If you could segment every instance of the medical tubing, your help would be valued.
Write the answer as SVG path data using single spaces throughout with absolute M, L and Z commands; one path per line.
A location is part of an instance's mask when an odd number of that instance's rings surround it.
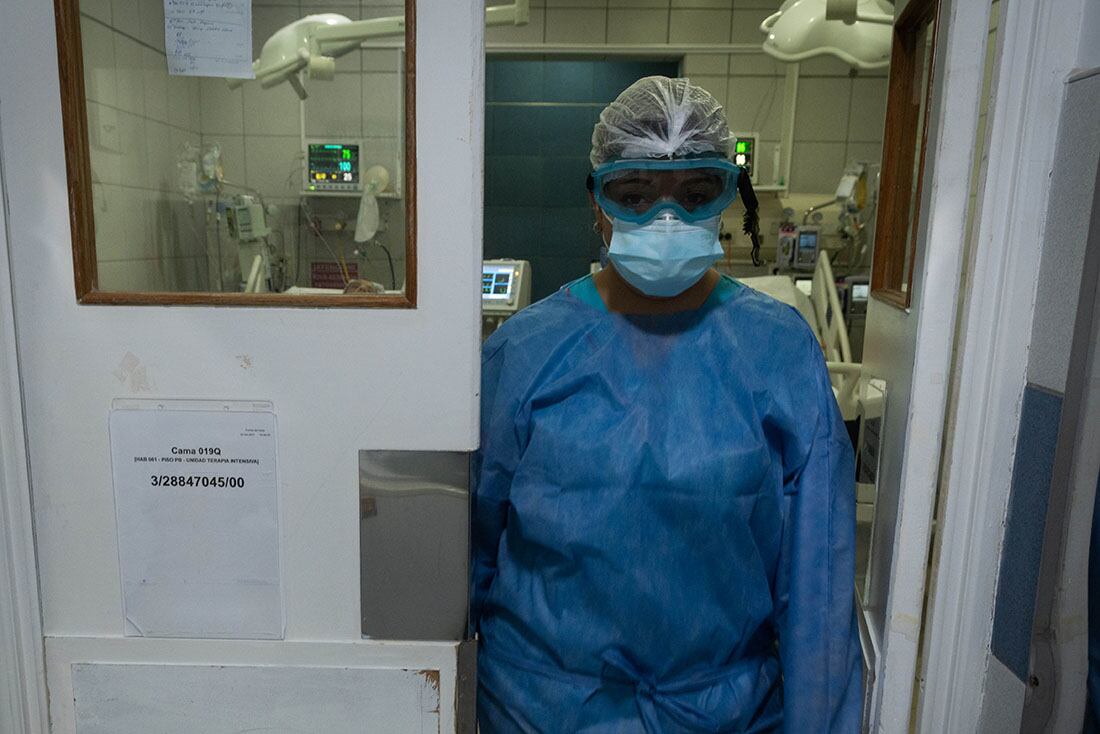
M 205 234 L 200 233 L 194 221 L 194 207 L 197 202 L 194 200 L 188 201 L 184 199 L 188 210 L 186 218 L 189 227 L 195 239 L 196 243 L 201 243 L 207 263 L 206 284 L 206 290 L 210 290 L 209 271 L 209 262 L 210 258 L 209 247 L 209 243 Z M 93 176 L 93 184 L 98 183 Z
M 350 270 L 347 262 L 347 258 L 344 251 L 344 244 L 342 240 L 338 240 L 339 248 L 339 261 L 344 273 L 344 277 L 345 287 L 349 284 L 352 279 L 350 274 Z
M 293 281 L 294 286 L 298 286 L 301 272 L 302 231 L 302 209 L 300 205 L 297 209 L 297 218 L 295 244 L 296 251 L 295 262 L 295 275 Z
M 336 253 L 321 232 L 320 225 L 315 219 L 303 200 L 300 204 L 306 215 L 308 228 L 316 238 L 317 237 L 322 244 L 336 261 L 340 269 L 341 275 L 345 288 L 351 279 L 343 255 Z M 341 251 L 343 246 L 341 242 Z
M 397 291 L 396 285 L 396 281 L 394 265 L 392 255 L 389 248 L 379 242 L 378 245 L 386 255 L 388 261 L 391 278 L 392 289 Z

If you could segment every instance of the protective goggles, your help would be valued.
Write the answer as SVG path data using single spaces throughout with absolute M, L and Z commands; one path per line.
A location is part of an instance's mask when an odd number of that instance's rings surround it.
M 589 187 L 602 210 L 610 217 L 635 224 L 644 224 L 664 211 L 672 211 L 684 222 L 696 222 L 717 216 L 735 200 L 740 168 L 723 157 L 666 160 L 656 159 L 625 159 L 608 162 L 596 168 L 590 176 Z

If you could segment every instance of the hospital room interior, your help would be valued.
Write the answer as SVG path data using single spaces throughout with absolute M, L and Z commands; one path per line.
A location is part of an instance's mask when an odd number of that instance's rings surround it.
M 885 385 L 859 379 L 873 256 L 889 72 L 890 25 L 836 22 L 835 38 L 805 32 L 782 47 L 762 34 L 761 24 L 808 25 L 814 16 L 778 18 L 773 0 L 650 4 L 534 0 L 518 23 L 509 5 L 486 17 L 482 335 L 486 338 L 513 314 L 602 266 L 585 187 L 592 128 L 604 107 L 633 82 L 646 76 L 682 77 L 705 89 L 723 106 L 734 141 L 733 162 L 748 171 L 759 205 L 759 252 L 743 229 L 744 204 L 738 199 L 722 215 L 719 237 L 723 253 L 714 268 L 797 309 L 819 337 L 854 445 L 864 430 L 873 432 Z M 289 294 L 401 293 L 405 280 L 404 89 L 401 6 L 372 3 L 252 3 L 252 53 L 258 81 L 236 84 L 223 79 L 169 75 L 164 63 L 163 11 L 158 4 L 82 1 L 80 5 L 90 152 L 99 284 L 101 290 Z M 277 70 L 308 25 L 346 20 L 377 20 L 363 41 L 338 47 L 330 68 L 298 77 Z M 865 579 L 869 563 L 876 466 L 860 462 L 858 578 Z M 994 0 L 987 33 L 995 35 L 998 3 Z M 822 53 L 813 46 L 844 48 L 841 53 Z
M 847 566 L 821 584 L 852 622 L 847 693 L 817 732 L 1100 732 L 1100 607 L 1083 578 L 1100 575 L 1100 545 L 1092 531 L 1100 432 L 1098 222 L 1100 12 L 1086 0 L 1066 0 L 1065 17 L 1032 0 L 484 0 L 342 0 L 60 0 L 34 1 L 25 42 L 0 18 L 9 57 L 57 37 L 58 77 L 33 94 L 7 69 L 0 129 L 0 233 L 9 232 L 0 277 L 0 337 L 11 342 L 11 415 L 0 442 L 0 466 L 25 465 L 25 523 L 31 582 L 15 583 L 35 601 L 18 679 L 24 724 L 12 732 L 352 731 L 368 715 L 385 731 L 498 731 L 722 731 L 702 683 L 663 683 L 638 659 L 601 651 L 599 681 L 626 694 L 590 693 L 583 714 L 534 725 L 550 694 L 516 714 L 536 657 L 555 645 L 513 619 L 557 606 L 563 630 L 590 609 L 550 588 L 509 607 L 501 579 L 538 553 L 564 577 L 595 558 L 623 571 L 597 541 L 547 551 L 547 544 L 602 512 L 556 530 L 553 521 L 603 470 L 571 470 L 630 419 L 638 377 L 599 341 L 634 325 L 657 355 L 678 331 L 617 310 L 608 292 L 659 302 L 716 282 L 691 308 L 707 318 L 749 298 L 776 349 L 745 367 L 740 321 L 697 367 L 665 375 L 670 396 L 697 380 L 700 424 L 719 426 L 681 466 L 711 478 L 707 444 L 752 454 L 734 428 L 750 415 L 749 435 L 790 442 L 763 458 L 759 476 L 778 474 L 777 507 L 790 514 L 817 450 L 828 454 L 839 509 L 773 527 L 737 498 L 764 559 L 823 544 L 831 555 L 800 562 L 794 575 Z M 672 291 L 645 290 L 646 271 L 629 271 L 653 215 L 610 200 L 615 181 L 651 174 L 662 183 L 698 168 L 724 186 L 696 273 Z M 606 142 L 643 89 L 673 89 L 720 122 L 704 149 L 627 155 Z M 512 471 L 545 506 L 497 497 L 493 474 L 544 449 L 550 413 L 571 389 L 592 391 L 558 421 L 579 428 L 556 445 L 558 466 Z M 266 442 L 255 474 L 145 477 L 143 461 L 215 462 L 221 437 Z M 698 425 L 645 420 L 622 459 L 639 483 L 653 470 L 678 490 L 677 464 L 652 447 Z M 689 519 L 652 555 L 655 563 L 683 543 L 682 563 L 712 563 L 704 522 Z M 486 629 L 503 639 L 510 619 L 536 651 L 519 663 L 487 657 Z M 679 516 L 656 506 L 603 532 L 658 538 Z M 40 133 L 19 100 L 49 93 L 59 109 Z M 663 216 L 691 230 L 703 217 L 662 190 Z M 49 438 L 81 435 L 72 459 L 50 459 Z M 148 491 L 191 482 L 196 493 L 159 505 Z M 19 502 L 0 491 L 0 530 L 17 527 Z M 787 571 L 754 570 L 785 606 Z M 14 172 L 31 168 L 50 180 L 27 193 Z M 1058 29 L 1080 34 L 1059 50 Z

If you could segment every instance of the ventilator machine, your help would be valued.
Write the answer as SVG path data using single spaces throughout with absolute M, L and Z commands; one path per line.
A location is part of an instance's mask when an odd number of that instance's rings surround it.
M 484 261 L 482 271 L 482 289 L 481 293 L 483 324 L 483 338 L 495 331 L 509 317 L 530 304 L 531 296 L 531 267 L 529 261 L 501 259 Z

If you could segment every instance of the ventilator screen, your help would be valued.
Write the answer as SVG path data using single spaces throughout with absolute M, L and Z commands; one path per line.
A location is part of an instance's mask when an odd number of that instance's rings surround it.
M 511 293 L 511 287 L 514 271 L 512 266 L 483 266 L 482 299 L 508 299 Z

